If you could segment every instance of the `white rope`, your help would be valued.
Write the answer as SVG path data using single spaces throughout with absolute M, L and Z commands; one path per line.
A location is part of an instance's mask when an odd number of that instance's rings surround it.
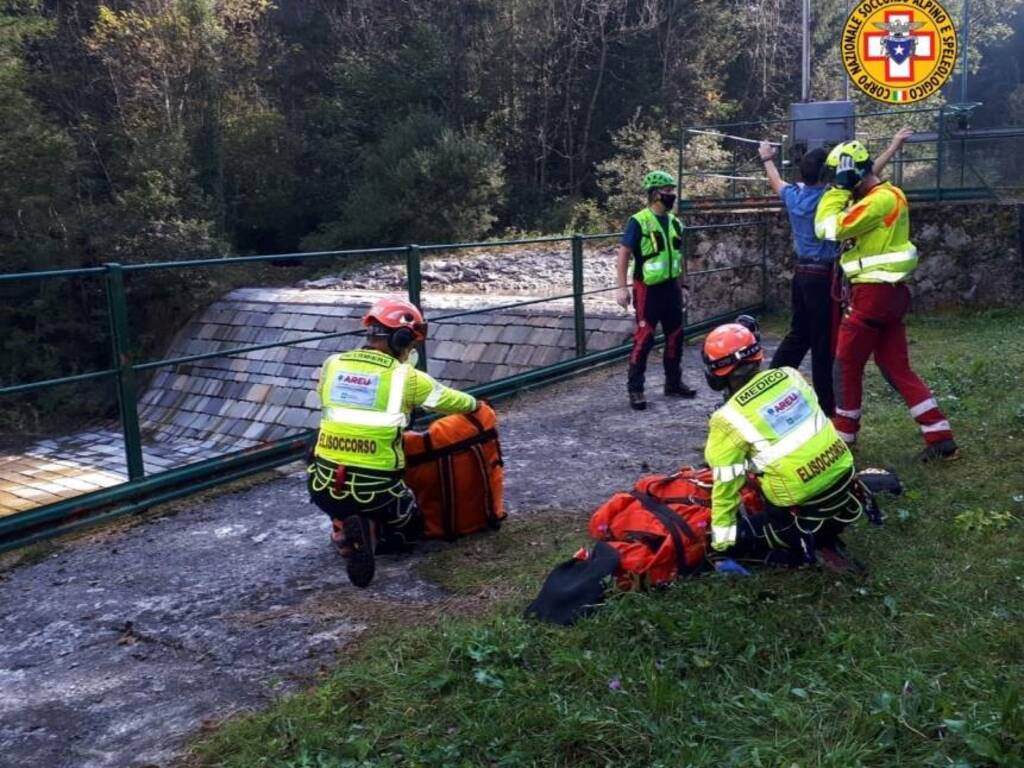
M 766 177 L 737 176 L 710 172 L 692 171 L 685 175 L 693 176 L 698 175 L 704 177 L 711 177 L 727 179 L 744 180 L 766 182 Z
M 751 139 L 744 137 L 723 133 L 719 131 L 714 131 L 695 129 L 685 129 L 690 133 L 716 136 L 747 143 L 759 144 L 761 140 L 755 139 Z M 782 146 L 780 142 L 770 142 L 769 140 L 768 144 L 778 147 Z

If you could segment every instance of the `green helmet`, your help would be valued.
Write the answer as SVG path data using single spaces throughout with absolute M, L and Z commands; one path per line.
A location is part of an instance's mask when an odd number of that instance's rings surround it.
M 851 191 L 872 171 L 872 161 L 868 151 L 861 142 L 854 140 L 838 144 L 832 149 L 826 159 L 826 167 L 835 173 L 834 184 L 841 188 Z M 849 161 L 844 163 L 844 158 Z
M 667 186 L 675 187 L 677 182 L 675 178 L 669 173 L 662 171 L 652 171 L 645 176 L 643 182 L 643 189 L 646 191 L 657 188 Z
M 863 166 L 869 159 L 869 153 L 866 147 L 860 142 L 856 140 L 841 143 L 832 148 L 826 160 L 826 166 L 836 169 L 842 156 L 849 155 L 857 166 Z

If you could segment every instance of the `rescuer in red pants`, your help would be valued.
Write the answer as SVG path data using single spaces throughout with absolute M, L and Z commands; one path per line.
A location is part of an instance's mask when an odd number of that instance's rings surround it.
M 874 174 L 868 151 L 860 142 L 852 141 L 835 146 L 825 163 L 836 171 L 835 185 L 822 196 L 815 217 L 816 234 L 825 240 L 854 240 L 853 247 L 841 254 L 840 265 L 852 285 L 852 297 L 839 329 L 834 368 L 836 407 L 833 421 L 839 435 L 848 443 L 854 443 L 860 426 L 864 368 L 872 353 L 884 377 L 903 397 L 927 444 L 918 457 L 923 461 L 958 459 L 960 453 L 947 420 L 928 386 L 911 369 L 903 319 L 910 307 L 910 293 L 904 281 L 918 264 L 917 249 L 909 239 L 909 208 L 902 190 L 882 181 Z M 853 197 L 857 202 L 846 210 Z

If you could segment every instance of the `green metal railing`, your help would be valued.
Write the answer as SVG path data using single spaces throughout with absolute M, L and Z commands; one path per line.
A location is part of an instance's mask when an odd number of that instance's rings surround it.
M 950 200 L 995 199 L 1003 193 L 1018 194 L 1024 185 L 1024 126 L 969 129 L 968 125 L 973 108 L 980 105 L 974 103 L 937 107 L 892 109 L 856 113 L 852 118 L 902 118 L 912 115 L 933 115 L 931 131 L 916 134 L 890 162 L 891 175 L 912 200 Z M 687 195 L 688 180 L 719 181 L 712 193 L 692 195 L 680 201 L 680 209 L 775 205 L 777 201 L 770 188 L 757 155 L 756 144 L 762 138 L 773 138 L 782 150 L 776 161 L 784 178 L 795 178 L 795 169 L 789 166 L 786 158 L 787 136 L 794 123 L 823 120 L 822 118 L 806 118 L 733 122 L 680 128 L 678 143 L 678 170 L 683 195 Z M 685 156 L 689 137 L 702 134 L 715 136 L 734 147 L 743 146 L 745 151 L 733 150 L 729 164 L 699 170 L 686 167 Z M 888 136 L 865 139 L 873 153 L 879 153 L 889 142 Z M 928 155 L 918 156 L 914 150 L 925 146 L 934 147 Z
M 140 376 L 152 370 L 222 357 L 234 357 L 274 348 L 296 346 L 362 334 L 361 330 L 303 335 L 297 338 L 153 360 L 134 361 L 125 277 L 129 275 L 190 268 L 216 269 L 239 264 L 297 262 L 314 259 L 405 258 L 407 296 L 414 303 L 422 307 L 423 281 L 421 268 L 423 256 L 432 252 L 545 244 L 568 244 L 571 269 L 571 289 L 568 293 L 527 299 L 497 306 L 429 315 L 427 320 L 436 322 L 558 301 L 572 301 L 574 356 L 569 359 L 477 385 L 468 390 L 480 397 L 496 399 L 621 360 L 632 346 L 627 343 L 596 351 L 587 350 L 586 298 L 616 290 L 616 286 L 585 290 L 586 244 L 618 239 L 618 232 L 469 243 L 403 246 L 399 247 L 140 264 L 108 264 L 103 267 L 0 275 L 0 286 L 27 281 L 37 282 L 85 278 L 104 281 L 111 346 L 111 366 L 57 378 L 9 384 L 0 388 L 0 396 L 11 397 L 83 382 L 109 381 L 114 383 L 124 445 L 127 480 L 123 483 L 0 518 L 0 552 L 121 515 L 128 514 L 303 457 L 315 438 L 316 430 L 304 430 L 256 448 L 236 451 L 169 470 L 149 474 L 145 467 L 138 401 Z M 700 295 L 699 279 L 737 270 L 760 270 L 760 296 L 746 305 L 723 308 L 686 326 L 690 338 L 741 312 L 763 311 L 767 292 L 767 219 L 687 227 L 687 238 L 719 231 L 751 230 L 760 248 L 759 257 L 740 264 L 690 272 L 695 295 Z M 429 360 L 426 348 L 419 359 L 424 367 Z

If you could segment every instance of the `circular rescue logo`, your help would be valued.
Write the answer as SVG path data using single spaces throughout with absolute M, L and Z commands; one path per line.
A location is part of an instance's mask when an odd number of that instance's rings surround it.
M 846 20 L 841 41 L 841 53 L 844 66 L 853 84 L 873 99 L 888 103 L 913 103 L 935 95 L 951 76 L 957 59 L 958 41 L 952 18 L 937 0 L 911 0 L 907 2 L 892 0 L 864 0 L 855 7 Z

